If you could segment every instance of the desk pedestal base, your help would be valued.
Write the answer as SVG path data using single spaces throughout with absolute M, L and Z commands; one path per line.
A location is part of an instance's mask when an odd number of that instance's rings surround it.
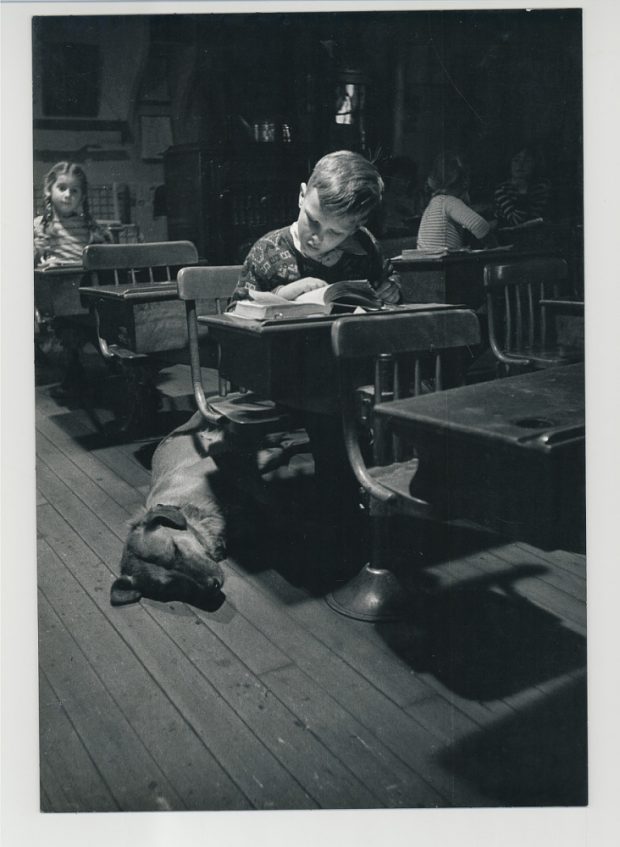
M 405 617 L 409 608 L 407 592 L 394 573 L 388 570 L 374 568 L 368 563 L 357 575 L 342 587 L 326 596 L 326 602 L 333 610 L 348 617 L 369 622 L 399 620 Z

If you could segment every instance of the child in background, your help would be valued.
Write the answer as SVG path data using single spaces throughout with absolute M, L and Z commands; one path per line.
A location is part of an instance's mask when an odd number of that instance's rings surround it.
M 542 175 L 542 158 L 539 152 L 533 147 L 526 145 L 515 153 L 511 161 L 511 177 L 496 187 L 494 194 L 496 215 L 499 227 L 514 227 L 541 217 L 547 211 L 551 190 L 551 182 Z
M 75 163 L 63 161 L 55 164 L 45 176 L 43 188 L 44 214 L 34 219 L 34 268 L 44 269 L 66 264 L 81 264 L 83 250 L 88 244 L 110 242 L 112 237 L 93 219 L 89 209 L 87 179 L 84 171 L 81 166 Z
M 98 225 L 89 211 L 87 181 L 85 173 L 81 166 L 75 163 L 63 161 L 55 164 L 45 176 L 43 187 L 44 213 L 34 220 L 34 265 L 36 269 L 46 270 L 65 265 L 81 265 L 83 249 L 90 243 L 104 243 L 112 240 L 108 232 Z M 85 379 L 80 359 L 80 350 L 88 339 L 88 332 L 77 323 L 63 318 L 55 318 L 52 325 L 52 332 L 37 338 L 36 350 L 45 357 L 55 344 L 59 344 L 63 361 L 64 375 L 61 384 L 51 389 L 51 395 L 57 399 L 63 400 L 81 393 Z
M 299 217 L 293 224 L 268 233 L 259 239 L 250 250 L 242 269 L 235 294 L 236 299 L 247 297 L 249 290 L 271 291 L 291 301 L 306 292 L 340 280 L 365 278 L 370 281 L 382 303 L 397 304 L 400 299 L 399 279 L 390 262 L 383 258 L 378 242 L 363 225 L 382 200 L 383 182 L 375 166 L 359 154 L 346 150 L 329 153 L 317 163 L 307 183 L 301 183 L 299 195 Z
M 466 204 L 468 203 L 469 172 L 460 155 L 448 151 L 439 155 L 426 182 L 432 192 L 431 199 L 424 212 L 420 224 L 417 240 L 417 249 L 431 251 L 444 249 L 453 250 L 463 249 L 468 232 L 484 247 L 496 246 L 496 239 L 492 232 L 492 225 Z

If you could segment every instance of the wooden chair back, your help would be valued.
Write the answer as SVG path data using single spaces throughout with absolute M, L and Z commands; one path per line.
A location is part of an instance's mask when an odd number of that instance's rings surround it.
M 583 303 L 575 300 L 570 289 L 567 263 L 563 259 L 551 257 L 533 259 L 505 264 L 485 265 L 483 277 L 486 299 L 490 345 L 496 358 L 507 373 L 511 366 L 545 367 L 579 359 L 579 351 L 561 349 L 555 330 L 554 320 L 560 312 L 574 312 L 583 308 Z
M 382 419 L 369 413 L 360 421 L 359 406 L 356 366 L 365 358 L 374 362 L 374 390 L 369 393 L 375 403 L 423 393 L 424 388 L 438 390 L 443 387 L 443 358 L 451 351 L 478 344 L 480 337 L 479 321 L 474 312 L 468 309 L 448 306 L 443 309 L 429 305 L 428 309 L 411 312 L 389 312 L 384 315 L 348 317 L 337 320 L 332 329 L 332 349 L 339 365 L 344 441 L 350 465 L 367 498 L 367 513 L 370 523 L 370 560 L 355 578 L 327 596 L 327 604 L 340 613 L 360 620 L 375 621 L 396 619 L 407 614 L 407 593 L 392 569 L 392 540 L 390 520 L 393 515 L 404 514 L 420 518 L 437 518 L 441 510 L 427 495 L 426 484 L 418 485 L 420 465 L 414 449 L 408 449 L 382 425 Z M 431 371 L 423 371 L 424 362 L 430 358 Z M 442 468 L 431 468 L 431 474 L 441 473 Z
M 214 407 L 213 403 L 207 400 L 202 380 L 200 345 L 200 340 L 205 340 L 205 336 L 200 337 L 197 316 L 198 304 L 207 311 L 214 311 L 218 314 L 223 313 L 234 292 L 242 266 L 237 264 L 228 266 L 207 266 L 183 268 L 179 271 L 177 278 L 178 298 L 185 302 L 189 351 L 193 390 L 197 406 L 205 419 L 215 425 L 220 423 L 222 416 Z M 219 372 L 220 357 L 219 348 L 210 351 L 211 358 L 209 363 L 218 370 L 218 396 L 226 399 L 231 387 Z
M 197 248 L 190 241 L 170 241 L 135 244 L 92 244 L 85 248 L 82 261 L 85 269 L 90 272 L 94 285 L 112 284 L 117 285 L 133 285 L 142 283 L 173 282 L 179 267 L 195 264 L 198 260 Z
M 237 283 L 242 266 L 237 264 L 228 266 L 207 266 L 182 268 L 177 277 L 177 287 L 179 299 L 186 301 L 211 301 L 214 305 L 216 312 L 221 315 L 231 298 Z
M 444 360 L 449 352 L 475 346 L 480 341 L 480 328 L 477 316 L 469 309 L 453 307 L 438 309 L 429 306 L 428 310 L 409 312 L 388 312 L 384 315 L 349 317 L 337 320 L 332 327 L 332 348 L 339 367 L 343 429 L 346 448 L 351 466 L 359 482 L 368 493 L 380 500 L 392 499 L 388 491 L 380 489 L 368 472 L 363 456 L 360 422 L 372 423 L 372 414 L 360 414 L 359 361 L 363 359 L 373 361 L 374 385 L 369 395 L 371 404 L 420 394 L 424 384 L 427 390 L 441 390 L 444 386 Z M 402 444 L 382 432 L 379 424 L 375 421 L 373 435 L 374 465 L 386 465 L 402 459 Z

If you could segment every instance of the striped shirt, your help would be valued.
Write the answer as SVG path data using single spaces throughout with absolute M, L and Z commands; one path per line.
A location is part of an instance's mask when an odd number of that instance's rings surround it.
M 490 230 L 490 224 L 456 196 L 439 194 L 431 199 L 422 216 L 417 238 L 417 247 L 422 250 L 453 249 L 461 249 L 464 244 L 464 232 L 468 231 L 479 240 L 485 238 Z
M 510 180 L 502 183 L 497 187 L 494 194 L 497 220 L 500 226 L 516 226 L 525 222 L 542 216 L 549 202 L 551 187 L 549 180 L 543 179 L 528 188 L 527 192 L 519 192 L 516 185 Z
M 81 263 L 83 250 L 90 243 L 102 243 L 111 240 L 105 230 L 98 226 L 93 229 L 89 228 L 82 215 L 74 215 L 61 219 L 54 217 L 44 228 L 42 216 L 35 218 L 34 227 L 35 267 L 52 259 L 62 263 Z

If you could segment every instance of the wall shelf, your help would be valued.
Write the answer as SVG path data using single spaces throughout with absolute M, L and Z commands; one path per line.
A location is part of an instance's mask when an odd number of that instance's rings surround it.
M 33 126 L 35 130 L 55 130 L 75 132 L 76 131 L 82 131 L 119 132 L 121 137 L 121 142 L 125 143 L 132 140 L 132 136 L 128 122 L 120 120 L 110 120 L 91 118 L 80 119 L 78 118 L 38 118 L 33 120 Z

